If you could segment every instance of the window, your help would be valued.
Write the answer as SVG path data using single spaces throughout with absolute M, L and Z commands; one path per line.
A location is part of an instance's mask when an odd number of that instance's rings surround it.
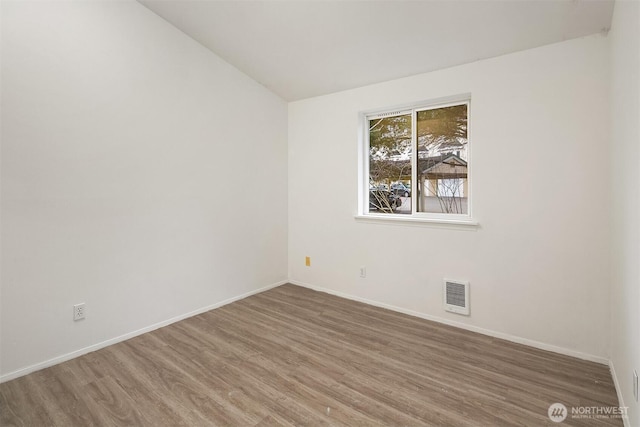
M 453 101 L 416 105 L 406 109 L 364 115 L 363 196 L 361 214 L 380 217 L 457 220 L 470 221 L 470 154 L 468 124 L 470 100 L 468 96 Z

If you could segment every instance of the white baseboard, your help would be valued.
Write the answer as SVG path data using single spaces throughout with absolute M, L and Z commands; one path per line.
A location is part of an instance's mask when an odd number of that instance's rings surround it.
M 618 399 L 618 406 L 622 407 L 626 407 L 623 397 L 618 379 L 613 362 L 614 361 L 609 360 L 609 366 L 612 377 L 614 384 Z M 628 417 L 624 417 L 626 418 L 622 418 L 624 427 L 631 427 L 630 422 Z
M 14 371 L 0 376 L 0 383 L 5 382 L 60 363 L 140 335 L 185 319 L 265 291 L 286 283 L 290 283 L 307 288 L 394 311 L 490 336 L 541 349 L 606 365 L 610 367 L 620 403 L 624 407 L 613 365 L 608 359 L 520 337 L 438 317 L 371 300 L 294 280 L 285 280 L 221 301 L 149 326 L 81 349 Z
M 448 325 L 521 344 L 569 356 L 602 364 L 609 366 L 619 402 L 619 406 L 625 407 L 623 398 L 613 362 L 605 358 L 584 353 L 504 333 L 490 330 L 475 326 L 453 321 L 447 319 L 410 310 L 352 295 L 326 288 L 294 280 L 285 280 L 221 301 L 149 326 L 93 345 L 5 374 L 0 376 L 0 383 L 6 382 L 28 374 L 72 359 L 103 348 L 135 337 L 185 319 L 223 306 L 282 285 L 288 283 L 325 293 L 406 314 L 412 316 Z M 630 427 L 629 418 L 623 418 L 624 427 Z
M 609 359 L 602 357 L 593 355 L 520 337 L 467 324 L 415 311 L 344 293 L 298 281 L 290 280 L 289 283 L 325 293 L 383 308 L 420 318 L 452 326 L 490 336 L 525 345 L 532 347 L 557 353 L 605 365 L 610 365 Z
M 0 383 L 6 382 L 39 370 L 64 362 L 83 355 L 103 348 L 135 337 L 185 319 L 220 307 L 279 286 L 289 282 L 285 280 L 224 300 L 166 320 L 132 332 L 68 353 L 6 374 L 0 376 Z

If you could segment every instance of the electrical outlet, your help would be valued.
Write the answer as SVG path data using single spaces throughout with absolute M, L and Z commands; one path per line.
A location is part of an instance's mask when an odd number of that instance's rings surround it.
M 73 306 L 73 320 L 76 321 L 80 320 L 85 318 L 85 303 L 81 303 Z
M 366 267 L 362 266 L 360 268 L 360 277 L 362 278 L 366 278 Z
M 633 373 L 633 383 L 632 381 L 633 387 L 633 394 L 636 402 L 638 402 L 639 398 L 638 391 L 638 374 L 636 370 L 634 370 Z

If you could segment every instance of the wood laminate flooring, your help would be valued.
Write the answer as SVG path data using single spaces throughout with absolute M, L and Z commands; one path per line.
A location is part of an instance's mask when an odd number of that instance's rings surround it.
M 560 402 L 567 406 L 618 406 L 618 402 L 609 369 L 605 366 L 509 342 L 291 285 L 284 285 L 0 385 L 0 426 L 205 426 L 336 425 L 361 426 L 539 426 L 548 425 L 621 426 L 621 419 L 567 419 L 561 424 L 552 423 L 546 414 L 551 403 Z

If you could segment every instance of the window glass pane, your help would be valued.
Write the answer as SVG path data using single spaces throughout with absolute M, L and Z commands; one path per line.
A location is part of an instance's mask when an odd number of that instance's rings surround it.
M 379 213 L 411 214 L 411 184 L 412 168 L 411 164 L 412 146 L 412 137 L 411 114 L 400 115 L 373 119 L 369 120 L 369 212 Z
M 432 109 L 417 112 L 417 189 L 418 193 L 417 212 L 463 214 L 468 214 L 468 163 L 467 104 Z

